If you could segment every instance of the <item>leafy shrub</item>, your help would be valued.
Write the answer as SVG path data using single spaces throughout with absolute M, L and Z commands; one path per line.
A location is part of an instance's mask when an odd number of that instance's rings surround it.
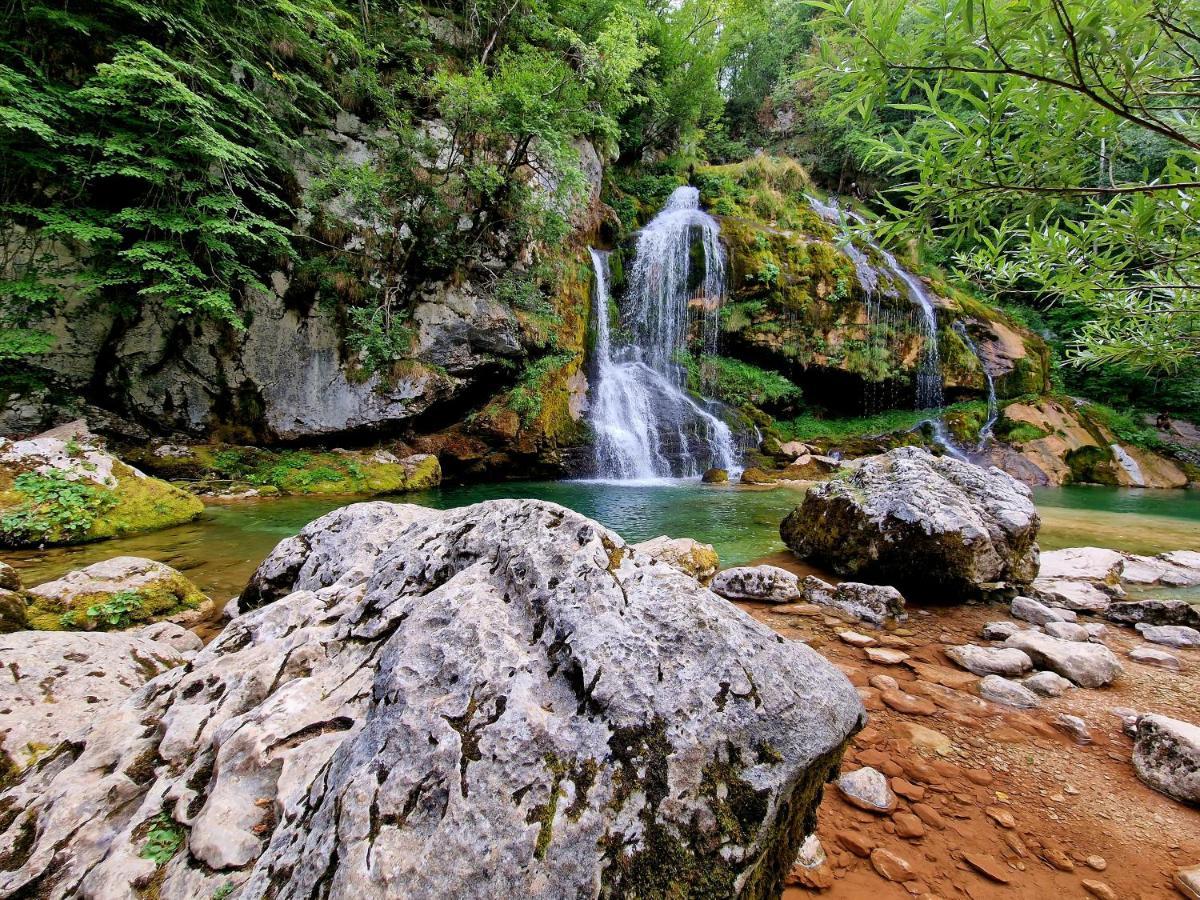
M 143 610 L 143 599 L 139 592 L 131 590 L 123 590 L 114 594 L 106 601 L 91 606 L 86 610 L 86 614 L 89 619 L 99 620 L 111 628 L 122 628 L 131 624 Z
M 46 473 L 28 472 L 18 475 L 13 484 L 14 490 L 24 498 L 19 506 L 0 518 L 0 539 L 16 542 L 27 543 L 40 540 L 59 541 L 82 537 L 90 531 L 96 520 L 115 504 L 116 500 L 112 493 L 84 479 L 73 480 L 66 473 L 52 468 Z
M 800 389 L 784 376 L 732 358 L 713 355 L 696 356 L 681 354 L 679 359 L 688 371 L 689 386 L 692 390 L 707 394 L 735 406 L 785 408 L 799 402 L 802 395 Z
M 161 865 L 169 861 L 175 854 L 183 842 L 184 831 L 166 812 L 157 814 L 151 821 L 151 826 L 146 836 L 145 842 L 139 856 Z

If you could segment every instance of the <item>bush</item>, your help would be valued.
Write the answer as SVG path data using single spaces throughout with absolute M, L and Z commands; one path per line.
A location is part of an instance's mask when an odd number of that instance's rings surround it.
M 89 481 L 72 479 L 62 471 L 52 469 L 45 473 L 28 472 L 17 475 L 12 488 L 25 499 L 18 507 L 0 518 L 0 538 L 8 543 L 21 544 L 46 540 L 61 541 L 80 538 L 90 531 L 97 518 L 113 506 L 117 501 L 111 492 Z

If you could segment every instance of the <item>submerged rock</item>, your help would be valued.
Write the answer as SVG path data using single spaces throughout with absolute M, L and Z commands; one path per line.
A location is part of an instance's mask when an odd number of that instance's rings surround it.
M 130 897 L 152 878 L 162 899 L 208 897 L 229 881 L 243 898 L 306 896 L 623 896 L 660 890 L 758 898 L 776 896 L 812 822 L 821 788 L 865 714 L 847 678 L 802 643 L 786 641 L 682 574 L 654 562 L 596 523 L 552 503 L 504 500 L 431 515 L 402 529 L 368 566 L 350 566 L 331 586 L 299 590 L 237 618 L 185 668 L 170 669 L 127 700 L 104 708 L 104 726 L 81 732 L 57 763 L 27 773 L 7 793 L 0 894 L 36 889 L 42 897 Z M 179 850 L 161 868 L 141 855 L 152 819 L 182 834 Z
M 1138 717 L 1133 755 L 1133 765 L 1138 778 L 1152 788 L 1183 802 L 1200 803 L 1200 727 L 1186 722 L 1160 715 L 1149 714 Z
M 30 627 L 47 630 L 65 629 L 106 630 L 159 620 L 200 607 L 208 598 L 188 579 L 175 569 L 150 559 L 121 555 L 69 573 L 61 578 L 29 589 L 30 606 L 28 612 Z
M 813 488 L 781 525 L 781 537 L 798 556 L 826 564 L 839 573 L 911 589 L 930 599 L 953 599 L 980 594 L 1000 582 L 1018 588 L 1034 580 L 1038 567 L 1037 531 L 1041 523 L 1027 487 L 997 469 L 986 469 L 947 457 L 936 457 L 916 447 L 903 447 L 864 461 L 854 472 Z
M 1022 631 L 1005 640 L 1005 646 L 1023 651 L 1038 668 L 1047 669 L 1069 679 L 1077 685 L 1084 687 L 1102 687 L 1112 682 L 1123 671 L 1117 656 L 1106 647 L 1100 644 L 1064 640 L 1032 631 Z
M 632 549 L 646 553 L 652 557 L 694 578 L 702 584 L 707 585 L 712 581 L 719 568 L 719 556 L 711 544 L 704 544 L 690 538 L 681 538 L 673 539 L 664 535 L 633 545 Z

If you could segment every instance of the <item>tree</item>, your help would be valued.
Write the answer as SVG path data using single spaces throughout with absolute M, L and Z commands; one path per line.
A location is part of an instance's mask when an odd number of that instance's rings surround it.
M 873 160 L 901 184 L 886 200 L 895 232 L 916 229 L 948 246 L 958 266 L 987 288 L 1041 304 L 1082 303 L 1091 314 L 1076 335 L 1072 358 L 1081 367 L 1113 364 L 1169 373 L 1193 365 L 1200 348 L 1200 116 L 1200 5 L 1194 0 L 887 0 L 867 6 L 808 0 L 823 12 L 816 23 L 818 46 L 807 75 L 827 89 L 842 118 L 873 119 L 880 108 L 905 114 L 909 123 L 871 140 Z

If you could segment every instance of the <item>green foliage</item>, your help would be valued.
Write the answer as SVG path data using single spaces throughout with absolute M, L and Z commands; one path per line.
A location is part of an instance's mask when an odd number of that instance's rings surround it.
M 1103 404 L 1093 402 L 1082 406 L 1081 413 L 1104 426 L 1124 443 L 1150 450 L 1161 450 L 1163 443 L 1153 428 L 1142 424 L 1128 413 L 1118 411 Z
M 825 440 L 835 442 L 861 437 L 874 437 L 912 430 L 930 417 L 927 410 L 904 410 L 898 409 L 867 417 L 843 418 L 822 418 L 806 413 L 789 420 L 776 422 L 776 429 L 784 439 L 804 441 Z M 952 405 L 946 408 L 946 414 L 969 413 L 982 409 L 984 405 L 977 402 L 966 402 Z
M 543 382 L 554 371 L 569 363 L 572 357 L 569 353 L 552 353 L 540 358 L 526 367 L 519 383 L 510 392 L 507 399 L 507 404 L 519 417 L 524 426 L 529 426 L 541 414 L 544 396 Z
M 155 816 L 152 820 L 139 856 L 152 861 L 158 865 L 163 865 L 173 857 L 183 843 L 184 831 L 167 813 L 163 812 Z
M 90 531 L 97 518 L 112 507 L 117 501 L 111 492 L 84 479 L 74 480 L 61 470 L 51 469 L 45 473 L 25 472 L 14 478 L 13 489 L 22 499 L 20 504 L 0 518 L 0 539 L 9 544 L 22 544 L 49 539 L 68 540 L 81 538 Z
M 101 603 L 90 606 L 86 609 L 86 614 L 89 619 L 98 620 L 112 628 L 123 628 L 129 625 L 143 613 L 143 600 L 139 592 L 132 590 L 123 590 L 113 594 L 110 598 Z
M 679 354 L 679 361 L 687 368 L 689 388 L 738 407 L 749 406 L 776 411 L 789 409 L 800 402 L 802 394 L 799 388 L 782 375 L 733 358 L 714 355 L 694 356 L 690 354 Z
M 235 889 L 235 885 L 231 882 L 225 882 L 214 891 L 212 895 L 212 900 L 225 900 L 232 894 Z

